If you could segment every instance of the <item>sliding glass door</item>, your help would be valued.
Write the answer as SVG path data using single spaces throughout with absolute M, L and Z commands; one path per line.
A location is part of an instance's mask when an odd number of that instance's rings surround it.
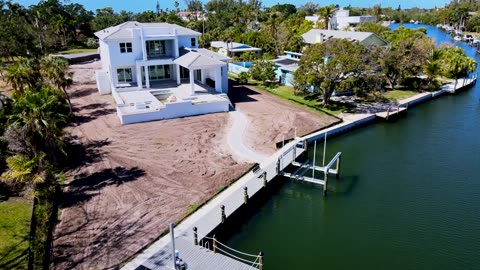
M 149 75 L 149 79 L 152 81 L 153 80 L 159 80 L 170 79 L 172 78 L 170 65 L 157 65 L 153 66 L 148 66 Z

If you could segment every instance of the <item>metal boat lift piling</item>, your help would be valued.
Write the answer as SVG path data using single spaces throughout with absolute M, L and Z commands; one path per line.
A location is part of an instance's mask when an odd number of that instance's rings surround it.
M 326 151 L 326 146 L 327 134 L 326 132 L 323 140 L 324 142 L 323 159 L 322 166 L 316 166 L 316 158 L 317 140 L 314 141 L 314 146 L 313 161 L 311 162 L 308 160 L 302 163 L 297 162 L 295 157 L 291 164 L 298 168 L 292 173 L 288 173 L 282 171 L 278 174 L 294 180 L 304 181 L 324 186 L 323 187 L 323 193 L 325 197 L 327 195 L 328 177 L 329 173 L 335 175 L 336 179 L 339 179 L 340 175 L 341 161 L 342 152 L 338 152 L 330 161 L 327 165 L 325 165 Z M 317 178 L 315 176 L 315 172 L 319 172 L 323 173 L 323 179 Z M 312 172 L 311 177 L 305 175 L 310 169 Z M 306 141 L 302 143 L 306 146 Z M 335 168 L 331 168 L 334 166 L 335 164 Z

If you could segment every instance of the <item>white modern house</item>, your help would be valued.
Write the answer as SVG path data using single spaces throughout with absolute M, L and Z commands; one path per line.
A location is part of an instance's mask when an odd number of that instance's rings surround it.
M 101 94 L 112 94 L 117 104 L 117 112 L 122 124 L 159 120 L 202 114 L 228 111 L 230 102 L 226 95 L 228 89 L 227 65 L 231 58 L 203 49 L 198 49 L 198 38 L 201 34 L 193 30 L 172 24 L 164 23 L 142 23 L 131 21 L 94 33 L 99 39 L 102 68 L 96 72 L 97 87 Z
M 243 53 L 248 52 L 253 52 L 258 55 L 261 51 L 261 48 L 254 47 L 246 44 L 234 42 L 214 41 L 212 41 L 210 45 L 215 50 L 220 54 L 227 56 L 228 55 L 235 56 L 239 56 Z
M 377 17 L 368 15 L 360 16 L 349 16 L 349 10 L 338 9 L 331 18 L 329 22 L 328 29 L 331 30 L 344 30 L 350 27 L 356 27 L 362 23 L 367 22 L 375 22 Z M 315 24 L 322 20 L 319 15 L 314 15 L 312 16 L 306 16 L 305 19 L 314 23 Z
M 330 30 L 312 29 L 302 35 L 303 40 L 307 44 L 311 44 L 322 43 L 330 39 L 346 39 L 352 41 L 357 41 L 365 46 L 387 46 L 389 43 L 379 36 L 374 33 L 370 32 L 356 32 L 350 31 Z

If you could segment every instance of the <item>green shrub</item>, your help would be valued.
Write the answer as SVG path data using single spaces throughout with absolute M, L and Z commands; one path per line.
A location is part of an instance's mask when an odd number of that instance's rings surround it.
M 243 84 L 247 84 L 251 76 L 249 72 L 241 72 L 238 77 L 237 80 L 238 83 Z
M 98 48 L 98 43 L 96 39 L 92 38 L 88 38 L 87 42 L 86 43 L 87 47 L 90 48 Z

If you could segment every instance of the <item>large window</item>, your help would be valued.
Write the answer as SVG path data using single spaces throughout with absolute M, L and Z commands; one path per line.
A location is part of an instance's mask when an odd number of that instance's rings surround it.
M 155 66 L 150 66 L 148 67 L 149 75 L 149 79 L 152 80 L 170 79 L 171 77 L 170 70 L 170 66 L 168 65 L 157 65 Z
M 154 40 L 152 41 L 146 41 L 146 48 L 148 57 L 159 57 L 166 54 L 165 40 Z
M 118 82 L 120 83 L 124 83 L 131 82 L 133 81 L 132 70 L 131 68 L 119 68 L 121 69 L 117 69 Z
M 132 51 L 132 43 L 128 42 L 126 43 L 119 43 L 120 48 L 120 52 L 123 53 L 131 53 Z

